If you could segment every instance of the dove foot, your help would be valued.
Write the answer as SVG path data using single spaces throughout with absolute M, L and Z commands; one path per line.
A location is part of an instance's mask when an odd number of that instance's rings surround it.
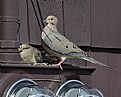
M 52 64 L 52 66 L 57 66 L 61 68 L 63 70 L 62 66 L 60 65 L 62 64 Z
M 60 65 L 65 61 L 63 60 L 61 61 L 57 64 L 52 64 L 52 66 L 58 66 L 63 70 L 62 66 Z

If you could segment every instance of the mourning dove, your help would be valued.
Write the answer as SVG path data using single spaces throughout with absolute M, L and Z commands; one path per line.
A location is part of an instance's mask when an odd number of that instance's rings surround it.
M 42 37 L 41 35 L 42 41 L 42 45 L 45 50 L 50 54 L 58 57 L 61 60 L 57 63 L 59 64 L 55 64 L 56 66 L 60 66 L 62 70 L 61 64 L 66 60 L 64 59 L 71 58 L 77 58 L 85 60 L 95 64 L 100 64 L 98 65 L 104 66 L 108 68 L 112 69 L 116 70 L 115 69 L 98 61 L 93 58 L 92 57 L 90 54 L 82 50 L 77 46 L 73 43 L 71 42 L 57 30 L 57 26 L 58 20 L 55 16 L 48 16 L 45 21 L 47 24 L 44 28 L 42 32 Z
M 24 62 L 30 64 L 37 64 L 35 63 L 40 62 L 44 59 L 43 58 L 40 51 L 33 47 L 27 44 L 23 44 L 19 46 L 21 47 L 17 49 L 21 52 L 20 53 L 21 57 Z

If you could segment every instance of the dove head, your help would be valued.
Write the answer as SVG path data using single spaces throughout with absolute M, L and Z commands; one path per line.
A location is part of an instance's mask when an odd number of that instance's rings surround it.
M 21 47 L 17 49 L 20 51 L 21 53 L 23 50 L 31 48 L 31 46 L 27 44 L 23 44 L 19 46 Z
M 46 19 L 46 22 L 48 26 L 52 27 L 56 27 L 58 22 L 58 19 L 54 16 L 50 15 L 52 16 L 48 16 Z

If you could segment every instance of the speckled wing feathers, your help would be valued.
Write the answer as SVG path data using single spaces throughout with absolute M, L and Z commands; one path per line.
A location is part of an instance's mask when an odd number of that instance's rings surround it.
M 48 35 L 48 37 L 46 36 L 43 41 L 44 41 L 47 46 L 52 50 L 60 53 L 66 55 L 76 57 L 89 56 L 89 54 L 83 51 L 73 43 L 71 42 L 58 32 L 50 32 Z M 52 30 L 48 30 L 46 31 L 50 31 Z

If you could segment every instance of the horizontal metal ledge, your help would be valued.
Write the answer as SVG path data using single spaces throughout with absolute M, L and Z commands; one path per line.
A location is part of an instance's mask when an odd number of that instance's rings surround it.
M 64 72 L 71 72 L 75 74 L 82 75 L 91 75 L 91 73 L 93 73 L 95 69 L 95 67 L 87 66 L 80 66 L 76 67 L 78 66 L 73 66 L 70 64 L 64 64 L 62 65 L 63 69 L 63 70 L 56 66 L 41 66 L 41 64 L 39 65 L 35 65 L 21 64 L 0 64 L 0 70 L 1 74 L 2 72 L 6 73 L 14 70 L 18 71 L 17 70 L 21 71 L 19 70 L 24 71 L 29 71 L 30 75 L 32 72 L 32 74 L 36 74 L 37 72 L 37 74 L 43 72 L 41 71 L 45 71 L 47 74 L 51 74 L 56 75 L 60 74 Z
M 0 40 L 0 48 L 18 48 L 20 44 L 17 40 Z
M 3 49 L 5 48 L 0 48 L 0 54 L 3 53 L 1 54 L 6 53 L 19 53 L 18 49 L 16 48 L 9 48 Z

